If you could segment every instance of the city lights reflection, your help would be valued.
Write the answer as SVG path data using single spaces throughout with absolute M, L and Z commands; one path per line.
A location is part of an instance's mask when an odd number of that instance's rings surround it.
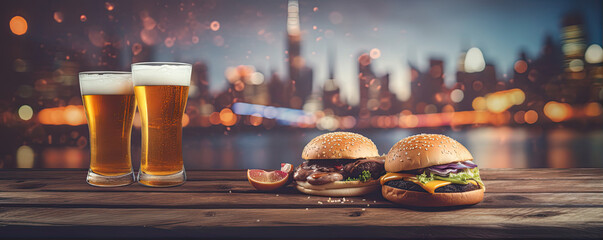
M 32 168 L 34 165 L 34 161 L 35 155 L 33 149 L 29 146 L 23 145 L 17 149 L 16 156 L 17 164 L 17 168 Z

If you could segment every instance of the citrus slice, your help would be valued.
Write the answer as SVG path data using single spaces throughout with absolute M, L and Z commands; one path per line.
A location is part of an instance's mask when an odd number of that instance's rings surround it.
M 275 190 L 287 184 L 289 179 L 290 174 L 286 172 L 279 170 L 272 171 L 268 171 L 257 169 L 249 169 L 247 172 L 247 176 L 248 180 L 253 187 L 258 190 L 266 191 L 270 191 Z

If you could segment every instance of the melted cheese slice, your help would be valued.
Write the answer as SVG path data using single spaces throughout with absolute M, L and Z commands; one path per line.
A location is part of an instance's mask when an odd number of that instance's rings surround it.
M 439 180 L 435 180 L 428 182 L 424 184 L 417 180 L 413 179 L 407 179 L 417 184 L 423 188 L 426 191 L 432 194 L 434 194 L 436 189 L 440 187 L 442 187 L 451 184 L 451 182 Z
M 412 174 L 398 173 L 387 173 L 381 177 L 380 180 L 381 185 L 384 185 L 386 182 L 395 180 L 399 180 L 404 178 L 406 177 L 410 178 L 415 177 L 417 176 Z

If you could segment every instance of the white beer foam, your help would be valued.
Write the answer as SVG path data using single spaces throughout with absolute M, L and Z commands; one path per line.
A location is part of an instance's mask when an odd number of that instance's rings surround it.
M 134 92 L 131 74 L 117 73 L 80 73 L 79 78 L 81 94 L 84 95 L 119 95 L 134 94 Z
M 135 86 L 164 85 L 190 86 L 192 66 L 187 64 L 172 65 L 168 64 L 162 65 L 152 65 L 132 64 L 132 75 L 133 81 Z

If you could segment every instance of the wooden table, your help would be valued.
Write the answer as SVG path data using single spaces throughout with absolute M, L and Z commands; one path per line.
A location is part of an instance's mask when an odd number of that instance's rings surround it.
M 408 209 L 391 204 L 377 194 L 362 197 L 334 198 L 302 195 L 291 186 L 278 192 L 259 192 L 253 189 L 247 181 L 245 171 L 188 171 L 188 181 L 182 186 L 170 188 L 148 188 L 137 184 L 116 188 L 103 188 L 91 187 L 85 183 L 86 170 L 0 170 L 0 236 L 33 238 L 44 237 L 159 237 L 206 237 L 311 238 L 323 237 L 355 238 L 478 237 L 540 237 L 603 238 L 603 169 L 482 169 L 482 174 L 487 190 L 484 201 L 476 206 L 441 209 Z

